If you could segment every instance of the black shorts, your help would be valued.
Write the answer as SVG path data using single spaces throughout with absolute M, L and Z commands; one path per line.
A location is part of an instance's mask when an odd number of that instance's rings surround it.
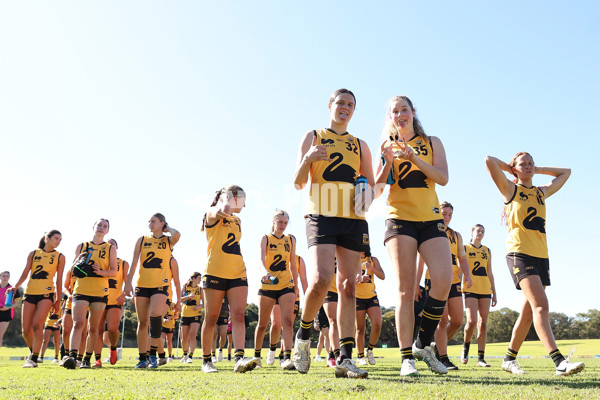
M 379 302 L 377 296 L 368 299 L 364 299 L 356 298 L 356 310 L 358 311 L 367 310 L 372 307 L 380 307 Z
M 91 303 L 95 303 L 97 302 L 107 304 L 108 300 L 108 296 L 98 297 L 100 296 L 91 296 L 80 294 L 74 294 L 73 297 L 73 302 L 77 300 L 81 300 L 86 301 L 91 304 Z
M 181 317 L 180 325 L 184 326 L 188 326 L 192 323 L 196 323 L 200 324 L 201 322 L 201 317 L 199 314 L 198 316 L 190 317 Z
M 55 332 L 53 331 L 59 331 L 60 329 L 60 327 L 47 326 L 43 329 L 48 330 Z
M 244 286 L 248 286 L 247 278 L 243 278 L 231 279 L 222 278 L 211 275 L 204 275 L 202 278 L 202 289 L 211 289 L 223 291 L 226 291 L 232 288 Z
M 483 299 L 487 298 L 491 299 L 492 295 L 490 294 L 480 294 L 467 292 L 463 294 L 465 299 L 468 298 Z
M 122 311 L 123 307 L 122 305 L 113 304 L 111 305 L 107 305 L 105 309 L 105 310 L 114 309 L 121 309 Z
M 264 296 L 277 300 L 282 296 L 289 293 L 295 293 L 293 287 L 288 287 L 278 290 L 265 290 L 259 289 L 258 294 L 260 296 Z M 279 304 L 278 302 L 275 304 Z
M 0 322 L 9 322 L 13 319 L 11 313 L 12 309 L 8 309 L 10 310 L 0 311 Z
M 508 267 L 514 283 L 517 289 L 521 290 L 520 283 L 519 285 L 520 280 L 527 276 L 531 276 L 536 275 L 540 277 L 541 281 L 544 286 L 550 286 L 549 261 L 547 258 L 540 258 L 531 256 L 521 253 L 510 253 L 506 255 Z
M 49 293 L 40 295 L 24 294 L 23 297 L 23 301 L 27 301 L 29 303 L 36 305 L 41 301 L 44 300 L 50 300 L 53 305 L 54 301 L 54 293 Z
M 384 238 L 384 243 L 392 237 L 402 235 L 411 237 L 417 240 L 418 247 L 427 240 L 439 237 L 447 238 L 445 225 L 442 219 L 422 222 L 401 220 L 399 219 L 388 219 L 385 221 L 386 227 Z
M 175 330 L 174 328 L 170 328 L 162 327 L 162 333 L 169 334 L 173 334 Z
M 334 302 L 338 302 L 338 295 L 336 292 L 328 291 L 326 297 L 324 301 L 324 303 Z
M 454 283 L 456 284 L 452 284 L 450 290 L 448 297 L 448 299 L 454 298 L 457 297 L 461 297 L 462 294 L 461 283 Z
M 319 215 L 307 215 L 305 218 L 307 241 L 309 247 L 320 244 L 334 244 L 358 252 L 370 252 L 370 247 L 368 228 L 367 220 L 334 217 L 330 217 Z
M 144 297 L 149 298 L 156 294 L 160 294 L 164 295 L 168 297 L 168 285 L 166 286 L 158 287 L 154 288 L 136 287 L 134 296 L 137 297 Z
M 326 313 L 323 307 L 321 307 L 318 313 L 317 318 L 317 322 L 319 326 L 319 330 L 326 328 L 329 328 L 329 321 L 327 317 Z
M 228 317 L 218 317 L 217 322 L 217 326 L 228 325 Z

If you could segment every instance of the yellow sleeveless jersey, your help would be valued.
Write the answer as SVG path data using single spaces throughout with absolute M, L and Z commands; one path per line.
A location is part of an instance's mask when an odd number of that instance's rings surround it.
M 53 293 L 55 289 L 53 280 L 56 273 L 61 253 L 55 250 L 51 252 L 47 252 L 42 249 L 36 249 L 33 254 L 30 274 L 28 283 L 24 294 L 39 295 Z
M 355 182 L 359 175 L 361 151 L 359 139 L 348 133 L 339 135 L 328 129 L 315 130 L 318 145 L 326 146 L 330 161 L 318 161 L 311 164 L 310 171 L 310 194 L 308 214 L 355 219 L 364 219 L 364 216 L 357 216 L 354 210 Z
M 285 235 L 280 239 L 272 234 L 269 234 L 265 236 L 267 237 L 265 264 L 270 274 L 278 278 L 280 283 L 276 284 L 265 284 L 261 282 L 260 289 L 263 290 L 279 290 L 295 286 L 291 272 L 291 265 L 290 258 L 292 242 L 290 235 Z
M 171 277 L 171 272 L 170 263 L 172 256 L 172 250 L 170 246 L 170 241 L 169 237 L 164 235 L 159 238 L 155 238 L 152 234 L 143 237 L 141 244 L 140 255 L 140 262 L 141 264 L 137 281 L 135 286 L 146 288 L 156 288 L 165 286 L 169 284 Z
M 390 187 L 387 203 L 387 218 L 421 222 L 441 219 L 439 204 L 434 181 L 430 179 L 410 161 L 395 157 L 393 163 L 388 180 Z M 433 153 L 430 139 L 425 139 L 416 135 L 406 143 L 413 149 L 418 158 L 431 165 L 433 161 Z M 400 147 L 394 143 L 390 144 L 395 151 L 400 151 Z
M 185 290 L 186 294 L 193 294 L 194 296 L 185 302 L 182 307 L 182 317 L 193 317 L 201 315 L 202 313 L 201 309 L 195 310 L 193 308 L 203 303 L 201 302 L 202 298 L 202 291 L 199 285 L 195 287 L 190 285 L 186 285 Z
M 506 242 L 506 249 L 507 253 L 520 253 L 539 258 L 548 258 L 545 223 L 546 213 L 544 194 L 538 187 L 534 187 L 528 188 L 517 183 L 512 199 L 506 205 L 507 222 L 509 230 L 508 236 Z
M 54 325 L 59 319 L 60 318 L 58 314 L 53 313 L 53 311 L 51 310 L 48 315 L 44 325 L 44 327 L 54 328 L 55 327 Z M 56 327 L 56 328 L 60 327 L 60 325 L 59 323 Z
M 362 275 L 368 275 L 370 279 L 370 282 L 360 283 L 356 285 L 356 298 L 365 299 L 369 299 L 377 295 L 376 294 L 374 279 L 374 274 L 368 272 L 363 263 L 369 262 L 373 265 L 373 261 L 371 257 L 365 257 L 360 259 Z
M 451 252 L 452 260 L 452 267 L 453 271 L 452 284 L 456 284 L 461 282 L 460 274 L 460 270 L 458 264 L 458 236 L 457 232 L 452 229 L 448 227 L 446 230 L 446 234 L 449 240 Z
M 171 303 L 167 312 L 163 320 L 162 327 L 165 328 L 170 329 L 174 329 L 175 327 L 175 319 L 173 318 L 169 320 L 167 320 L 168 317 L 172 317 L 174 314 L 174 310 L 175 304 Z
M 473 283 L 471 287 L 467 289 L 466 285 L 463 283 L 463 292 L 479 294 L 491 294 L 491 284 L 488 275 L 488 264 L 490 256 L 489 248 L 483 245 L 478 248 L 468 242 L 465 247 L 467 258 L 469 264 L 471 276 Z
M 109 288 L 108 293 L 108 301 L 107 305 L 115 305 L 117 304 L 116 300 L 123 292 L 124 273 L 123 264 L 124 261 L 121 259 L 117 259 L 117 275 L 108 279 Z
M 76 279 L 73 294 L 76 295 L 84 295 L 98 297 L 103 297 L 108 295 L 108 278 L 100 276 L 94 274 L 94 275 Z M 100 244 L 95 244 L 91 241 L 82 244 L 81 249 L 82 253 L 91 249 L 93 249 L 91 257 L 88 263 L 89 265 L 98 264 L 101 270 L 106 271 L 110 270 L 110 259 L 109 261 L 111 244 L 104 242 Z
M 241 238 L 241 222 L 239 218 L 233 215 L 221 218 L 212 225 L 206 225 L 206 233 L 208 242 L 207 253 L 207 262 L 204 274 L 214 276 L 225 279 L 246 279 L 246 270 L 241 251 L 239 242 Z

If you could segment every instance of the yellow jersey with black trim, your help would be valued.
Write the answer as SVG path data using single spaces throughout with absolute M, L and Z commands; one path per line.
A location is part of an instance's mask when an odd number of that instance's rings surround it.
M 461 274 L 458 264 L 458 233 L 449 227 L 446 230 L 446 234 L 448 238 L 450 245 L 452 261 L 452 269 L 453 271 L 452 284 L 456 284 L 461 283 L 461 279 L 460 272 Z
M 509 231 L 506 241 L 506 253 L 520 253 L 539 258 L 548 258 L 548 252 L 546 238 L 546 216 L 545 197 L 543 192 L 537 187 L 528 188 L 517 183 L 512 199 L 505 206 Z
M 167 312 L 163 319 L 162 327 L 165 328 L 170 329 L 174 329 L 175 327 L 175 318 L 168 318 L 174 316 L 174 310 L 175 304 L 171 303 Z
M 202 290 L 199 285 L 195 287 L 190 285 L 185 285 L 185 291 L 186 295 L 192 294 L 194 296 L 189 299 L 185 301 L 182 307 L 182 317 L 194 317 L 198 316 L 202 314 L 202 309 L 194 310 L 194 306 L 195 307 L 202 304 Z
M 414 164 L 407 160 L 398 157 L 394 157 L 388 181 L 390 189 L 387 201 L 387 218 L 419 222 L 431 221 L 441 219 L 438 199 L 435 188 L 435 182 L 429 178 Z M 418 158 L 431 165 L 433 164 L 433 153 L 431 140 L 416 135 L 405 144 L 411 147 Z M 390 143 L 395 154 L 401 151 L 399 146 L 395 143 Z
M 40 295 L 54 293 L 55 288 L 54 283 L 54 277 L 56 274 L 61 253 L 55 250 L 50 253 L 38 248 L 33 253 L 31 268 L 28 284 L 25 290 L 25 294 L 36 295 Z
M 294 287 L 293 277 L 291 271 L 291 264 L 290 259 L 292 244 L 292 240 L 289 234 L 279 238 L 278 238 L 272 234 L 265 235 L 267 236 L 265 264 L 270 274 L 278 278 L 279 282 L 276 284 L 266 284 L 261 282 L 260 289 L 269 291 L 276 290 L 280 290 L 286 288 Z
M 470 269 L 471 276 L 473 283 L 471 287 L 467 289 L 467 285 L 463 281 L 463 292 L 485 295 L 492 293 L 490 280 L 488 274 L 488 265 L 490 257 L 490 252 L 488 247 L 482 245 L 478 248 L 469 243 L 465 245 L 466 254 Z
M 124 277 L 123 260 L 118 258 L 117 261 L 117 275 L 114 277 L 109 277 L 108 280 L 109 289 L 108 292 L 108 301 L 107 305 L 117 305 L 116 299 L 123 294 L 123 289 Z
M 58 322 L 59 318 L 60 318 L 58 314 L 53 313 L 53 311 L 50 311 L 45 322 L 44 327 L 52 328 L 56 328 L 60 327 L 60 324 L 59 324 L 55 327 L 54 325 Z
M 317 144 L 325 147 L 330 160 L 313 162 L 310 167 L 310 193 L 308 214 L 355 219 L 365 219 L 364 216 L 358 216 L 354 209 L 355 183 L 360 171 L 361 148 L 359 139 L 348 133 L 338 134 L 329 129 L 314 130 Z
M 82 295 L 98 297 L 103 297 L 108 295 L 108 277 L 93 274 L 87 277 L 77 278 L 73 292 L 74 295 Z M 91 241 L 82 243 L 81 248 L 82 253 L 91 249 L 92 251 L 90 259 L 88 262 L 89 265 L 98 264 L 101 270 L 106 271 L 110 270 L 110 252 L 111 244 L 106 242 L 95 244 Z
M 356 286 L 356 298 L 365 299 L 369 299 L 377 295 L 376 293 L 374 281 L 374 274 L 368 271 L 365 266 L 364 263 L 368 262 L 372 264 L 374 263 L 371 257 L 364 257 L 360 259 L 361 265 L 361 271 L 363 276 L 367 275 L 370 279 L 369 282 L 358 283 Z
M 170 266 L 170 262 L 172 257 L 172 250 L 170 244 L 170 240 L 169 236 L 164 235 L 156 239 L 153 235 L 147 235 L 142 238 L 140 253 L 140 260 L 141 264 L 137 281 L 135 286 L 146 288 L 154 288 L 163 287 L 169 284 L 172 275 Z
M 246 279 L 246 270 L 240 247 L 241 231 L 241 220 L 237 217 L 233 215 L 220 218 L 212 225 L 205 226 L 208 243 L 207 252 L 207 262 L 204 275 L 209 275 L 225 279 Z

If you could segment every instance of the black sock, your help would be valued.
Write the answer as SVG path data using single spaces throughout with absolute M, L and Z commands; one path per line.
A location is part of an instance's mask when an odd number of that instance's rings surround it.
M 283 355 L 283 359 L 286 360 L 290 359 L 291 357 L 291 350 L 288 350 L 284 351 Z
M 364 358 L 364 352 L 359 352 L 357 356 L 359 358 Z
M 83 354 L 77 354 L 76 360 L 78 361 L 82 361 L 83 357 Z
M 413 353 L 412 350 L 412 346 L 410 347 L 402 348 L 401 351 L 401 358 L 403 362 L 406 359 L 410 359 L 410 360 L 414 359 Z
M 145 352 L 143 353 L 139 353 L 139 360 L 142 361 L 147 361 L 147 356 Z
M 446 355 L 439 355 L 438 358 L 439 361 L 443 363 L 445 362 L 443 361 L 449 361 L 449 357 Z
M 85 355 L 84 360 L 88 362 L 90 361 L 93 354 L 92 352 L 86 352 Z
M 478 360 L 484 360 L 484 351 L 478 351 Z
M 193 359 L 193 352 L 190 352 L 188 356 L 190 359 Z
M 96 361 L 101 359 L 101 354 L 95 354 L 95 359 Z
M 257 358 L 261 358 L 261 349 L 255 349 L 254 352 L 254 357 Z
M 348 337 L 340 339 L 339 344 L 340 342 L 340 355 L 339 360 L 340 362 L 347 358 L 352 358 L 352 352 L 355 345 L 355 339 L 352 337 Z
M 270 344 L 270 351 L 274 351 L 272 352 L 276 351 L 277 347 L 278 347 L 277 344 L 277 343 L 273 344 Z
M 78 351 L 76 350 L 72 350 L 69 352 L 69 356 L 75 359 L 76 359 L 78 355 Z
M 332 359 L 333 357 L 335 360 L 335 355 L 333 351 L 332 351 L 328 353 L 328 359 Z
M 373 351 L 375 345 L 370 343 L 368 343 L 368 345 L 367 349 L 371 351 Z
M 237 363 L 237 361 L 244 358 L 244 349 L 236 349 L 234 355 L 234 359 Z
M 155 346 L 151 346 L 150 348 L 150 352 L 149 355 L 154 356 L 156 357 L 157 353 L 157 348 L 159 347 Z
M 463 354 L 465 357 L 468 356 L 470 348 L 470 342 L 465 342 L 463 345 Z
M 60 354 L 61 360 L 65 356 L 67 352 L 64 346 L 64 342 L 62 345 L 61 343 L 60 350 Z
M 110 346 L 110 350 L 113 351 L 117 350 L 117 346 Z
M 203 364 L 211 362 L 211 355 L 209 354 L 203 354 Z
M 296 338 L 303 340 L 309 340 L 310 338 L 310 334 L 313 322 L 314 321 L 306 321 L 302 320 L 300 328 L 296 336 Z
M 512 361 L 516 359 L 517 357 L 518 352 L 508 348 L 504 361 Z
M 283 351 L 280 351 L 278 358 L 281 360 L 285 359 L 284 358 L 284 356 Z
M 558 367 L 563 360 L 564 362 L 565 358 L 557 348 L 549 353 L 551 357 L 554 362 L 556 367 Z
M 39 354 L 37 353 L 31 353 L 31 358 L 30 358 L 32 362 L 37 363 L 38 361 Z
M 161 358 L 165 358 L 166 353 L 164 352 L 160 353 L 158 353 L 158 357 Z
M 433 338 L 433 336 L 438 325 L 444 310 L 446 302 L 445 300 L 438 300 L 429 296 L 425 301 L 419 333 L 415 344 L 417 348 L 422 349 L 425 347 L 430 345 Z
M 339 358 L 340 354 L 340 349 L 335 349 L 333 353 L 334 353 L 334 357 L 337 361 L 337 358 Z

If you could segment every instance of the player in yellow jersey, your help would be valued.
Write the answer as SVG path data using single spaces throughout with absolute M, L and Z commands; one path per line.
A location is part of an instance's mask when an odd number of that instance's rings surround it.
M 44 325 L 44 335 L 43 342 L 40 355 L 39 354 L 38 362 L 43 362 L 44 355 L 49 345 L 51 338 L 53 341 L 55 353 L 55 357 L 52 363 L 58 363 L 60 340 L 60 315 L 56 313 L 52 310 L 50 311 Z
M 516 154 L 510 162 L 506 163 L 492 156 L 486 157 L 486 167 L 503 198 L 509 231 L 507 239 L 507 262 L 516 287 L 522 291 L 525 297 L 520 315 L 515 324 L 506 357 L 501 366 L 507 372 L 519 374 L 525 373 L 516 362 L 516 356 L 533 322 L 537 335 L 555 363 L 556 375 L 563 376 L 580 372 L 585 368 L 582 362 L 571 363 L 568 356 L 566 360 L 556 346 L 548 314 L 549 308 L 545 287 L 550 285 L 548 253 L 546 240 L 545 217 L 545 200 L 558 191 L 569 178 L 571 170 L 567 168 L 545 167 L 535 166 L 532 156 L 524 151 Z M 533 186 L 532 180 L 535 174 L 549 175 L 555 178 L 543 186 Z M 505 171 L 516 177 L 513 182 L 506 178 Z
M 307 184 L 310 176 L 310 189 L 309 210 L 306 216 L 306 230 L 311 260 L 315 268 L 302 311 L 300 328 L 297 332 L 294 351 L 294 364 L 299 373 L 307 373 L 310 367 L 310 333 L 313 322 L 326 296 L 334 274 L 334 256 L 338 261 L 338 285 L 339 300 L 337 314 L 346 317 L 339 320 L 340 354 L 335 372 L 337 377 L 366 378 L 369 373 L 353 365 L 352 352 L 354 347 L 355 325 L 354 317 L 355 305 L 356 270 L 360 259 L 360 252 L 369 251 L 369 241 L 368 226 L 364 216 L 372 201 L 373 174 L 370 150 L 366 143 L 346 131 L 357 104 L 354 94 L 345 88 L 334 91 L 329 100 L 330 119 L 327 128 L 307 132 L 303 137 L 298 153 L 298 160 L 294 178 L 295 187 L 300 190 Z
M 177 313 L 174 307 L 175 305 L 172 301 L 166 314 L 163 319 L 162 328 L 162 340 L 166 342 L 166 344 L 168 351 L 168 357 L 165 362 L 171 362 L 173 359 L 173 336 L 175 329 L 175 325 L 176 321 L 179 317 L 178 311 Z
M 84 357 L 79 368 L 86 369 L 92 367 L 90 362 L 95 346 L 99 331 L 99 322 L 104 312 L 108 299 L 109 278 L 115 277 L 117 273 L 117 260 L 115 247 L 104 241 L 105 235 L 109 232 L 110 222 L 102 217 L 93 226 L 94 235 L 91 241 L 82 243 L 77 246 L 75 259 L 70 272 L 77 277 L 72 293 L 72 310 L 73 326 L 70 339 L 70 354 L 63 364 L 66 369 L 75 369 L 79 349 L 83 350 L 81 343 L 81 336 L 86 324 L 88 331 Z
M 497 304 L 497 298 L 494 279 L 492 271 L 492 260 L 490 248 L 481 244 L 485 231 L 483 225 L 477 224 L 472 229 L 472 237 L 470 243 L 466 244 L 465 248 L 472 278 L 472 287 L 464 287 L 463 293 L 466 311 L 467 320 L 464 330 L 464 339 L 463 350 L 461 360 L 463 364 L 467 364 L 470 344 L 476 325 L 478 329 L 477 337 L 478 347 L 478 366 L 483 367 L 491 367 L 484 359 L 485 348 L 487 336 L 487 323 L 490 305 L 493 307 Z
M 64 304 L 62 306 L 62 324 L 61 324 L 63 348 L 61 351 L 61 361 L 59 362 L 59 366 L 64 366 L 64 362 L 69 359 L 70 349 L 70 339 L 73 326 L 72 309 L 72 300 L 73 296 L 72 292 L 77 278 L 72 275 L 70 269 L 67 270 L 62 291 Z M 84 324 L 80 337 L 80 348 L 84 349 L 87 341 L 87 324 Z M 84 354 L 80 353 L 77 356 L 76 366 L 80 365 Z
M 377 258 L 370 255 L 370 253 L 363 253 L 361 259 L 361 266 L 356 278 L 357 283 L 356 290 L 356 339 L 358 355 L 358 365 L 367 365 L 367 362 L 373 366 L 376 362 L 373 350 L 380 336 L 382 324 L 382 315 L 380 306 L 375 288 L 374 278 L 385 280 L 385 274 Z M 371 329 L 366 355 L 365 357 L 364 347 L 366 328 L 366 317 L 369 317 Z
M 259 315 L 254 337 L 255 348 L 254 357 L 259 368 L 261 364 L 261 350 L 266 330 L 268 326 L 272 310 L 277 300 L 280 308 L 283 332 L 282 344 L 284 351 L 284 360 L 281 366 L 284 370 L 290 370 L 294 368 L 291 359 L 291 353 L 293 338 L 294 305 L 297 291 L 296 241 L 294 236 L 284 234 L 289 221 L 289 214 L 282 210 L 276 210 L 273 220 L 270 233 L 262 238 L 260 246 L 261 252 L 262 274 L 261 285 L 258 292 L 259 300 Z
M 399 283 L 399 303 L 396 309 L 396 320 L 399 324 L 397 333 L 402 355 L 401 376 L 418 376 L 414 363 L 414 358 L 423 359 L 434 373 L 447 374 L 447 368 L 436 359 L 430 347 L 435 331 L 443 313 L 450 289 L 452 276 L 451 253 L 439 207 L 439 203 L 435 189 L 435 184 L 444 185 L 448 182 L 448 170 L 444 148 L 439 138 L 426 135 L 416 115 L 416 111 L 410 99 L 405 96 L 395 96 L 388 101 L 383 143 L 381 145 L 381 157 L 377 172 L 377 185 L 376 196 L 382 195 L 385 183 L 390 185 L 386 223 L 385 244 Z M 412 343 L 413 331 L 417 252 L 422 255 L 430 271 L 432 286 L 425 301 L 420 329 L 416 341 Z
M 130 295 L 134 292 L 132 283 L 139 261 L 141 264 L 135 289 L 135 305 L 138 318 L 137 338 L 139 354 L 139 362 L 134 368 L 158 368 L 157 350 L 161 339 L 162 322 L 165 305 L 168 297 L 168 288 L 172 278 L 175 285 L 176 293 L 175 309 L 179 311 L 181 295 L 179 280 L 179 271 L 174 269 L 171 261 L 173 248 L 180 239 L 180 232 L 168 225 L 164 215 L 156 212 L 148 221 L 148 227 L 151 234 L 139 238 L 135 245 L 133 257 L 125 288 L 126 295 Z M 151 354 L 146 355 L 148 347 Z
M 60 245 L 62 238 L 61 232 L 52 229 L 42 237 L 37 249 L 29 253 L 25 267 L 17 283 L 9 291 L 16 295 L 19 286 L 29 277 L 28 283 L 23 297 L 21 322 L 22 326 L 22 334 L 31 353 L 23 367 L 28 368 L 36 367 L 43 340 L 43 332 L 44 324 L 51 308 L 56 315 L 60 310 L 60 295 L 62 288 L 62 281 L 65 257 L 55 249 Z
M 109 278 L 108 297 L 108 302 L 99 324 L 99 338 L 103 338 L 106 322 L 106 329 L 110 346 L 110 350 L 109 361 L 111 365 L 116 364 L 118 356 L 117 351 L 117 345 L 120 334 L 119 327 L 123 310 L 123 305 L 125 302 L 125 294 L 123 290 L 123 286 L 128 275 L 129 263 L 117 257 L 117 274 L 114 278 Z M 101 355 L 103 344 L 103 340 L 97 340 L 95 351 L 95 364 L 91 367 L 98 368 L 102 366 Z M 118 245 L 115 239 L 111 239 L 107 241 L 118 251 Z
M 189 279 L 183 286 L 182 291 L 182 307 L 181 318 L 182 340 L 181 340 L 183 352 L 182 362 L 188 363 L 192 363 L 193 355 L 197 342 L 196 338 L 200 326 L 203 306 L 203 300 L 202 289 L 200 286 L 202 275 L 198 272 L 194 272 Z
M 254 369 L 256 365 L 256 360 L 244 358 L 245 325 L 244 317 L 247 300 L 248 288 L 245 264 L 242 256 L 239 242 L 241 238 L 241 220 L 233 214 L 240 213 L 245 206 L 246 195 L 242 188 L 236 185 L 231 185 L 217 191 L 212 203 L 204 217 L 202 230 L 206 230 L 208 245 L 207 249 L 208 257 L 202 284 L 204 292 L 205 316 L 202 327 L 201 337 L 203 353 L 203 372 L 208 373 L 218 372 L 212 361 L 211 351 L 215 328 L 221 309 L 223 299 L 226 293 L 230 308 L 230 315 L 233 330 L 232 335 L 235 348 L 235 359 L 234 372 L 242 373 Z

